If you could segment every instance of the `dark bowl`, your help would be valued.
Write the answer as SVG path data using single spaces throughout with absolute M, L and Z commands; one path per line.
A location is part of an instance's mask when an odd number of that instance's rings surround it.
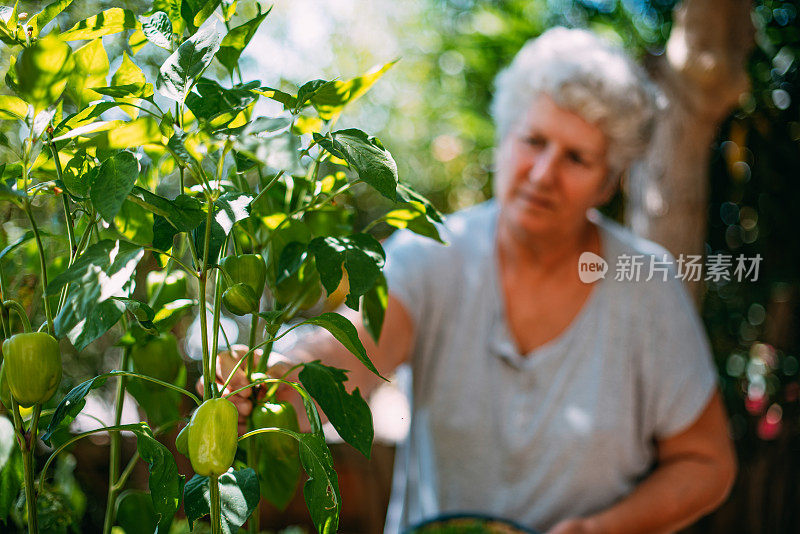
M 539 534 L 538 532 L 509 520 L 484 514 L 468 513 L 454 513 L 441 515 L 423 521 L 405 530 L 403 534 Z

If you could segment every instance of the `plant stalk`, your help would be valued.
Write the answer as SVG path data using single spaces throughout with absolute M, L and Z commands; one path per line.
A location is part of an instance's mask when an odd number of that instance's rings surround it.
M 213 223 L 214 207 L 209 197 L 208 212 L 205 229 L 203 257 L 199 279 L 200 318 L 201 322 L 201 339 L 203 362 L 204 392 L 204 401 L 213 398 L 212 382 L 216 379 L 211 373 L 211 359 L 209 347 L 208 332 L 208 322 L 206 306 L 206 298 L 207 268 L 208 264 L 211 233 L 211 228 Z
M 29 534 L 38 534 L 37 492 L 35 485 L 35 457 L 34 457 L 38 434 L 38 422 L 41 411 L 41 404 L 37 403 L 34 408 L 30 429 L 24 442 L 23 455 L 24 473 L 25 493 L 27 508 L 27 522 Z M 18 414 L 18 405 L 14 401 L 13 409 Z M 20 426 L 22 424 L 21 417 L 19 419 Z
M 40 265 L 42 284 L 42 295 L 48 327 L 48 331 L 51 335 L 55 335 L 53 323 L 53 316 L 51 311 L 48 297 L 44 294 L 48 284 L 47 271 L 46 272 L 47 265 L 43 246 L 37 224 L 31 210 L 30 201 L 26 200 L 24 203 L 24 210 L 29 220 L 32 230 L 34 234 L 40 261 Z
M 251 315 L 251 321 L 249 337 L 247 361 L 247 383 L 252 382 L 252 375 L 255 370 L 254 359 L 254 346 L 256 345 L 259 316 L 255 313 Z M 257 470 L 258 462 L 258 449 L 256 440 L 248 440 L 246 447 L 247 459 L 249 466 Z M 248 522 L 248 534 L 258 534 L 260 527 L 260 499 Z M 256 387 L 251 390 L 251 399 L 253 407 L 256 407 L 257 397 Z M 253 430 L 252 413 L 248 420 L 248 430 Z
M 108 481 L 107 503 L 104 522 L 103 533 L 110 534 L 112 528 L 115 520 L 115 508 L 116 500 L 119 490 L 117 482 L 119 478 L 121 458 L 121 436 L 119 431 L 112 431 L 110 437 L 109 482 Z M 122 411 L 124 399 L 126 380 L 126 376 L 120 376 L 118 381 L 115 402 L 115 418 L 114 425 L 118 427 L 121 423 Z M 121 366 L 121 370 L 127 370 L 129 364 L 130 350 L 126 347 L 124 351 Z
M 210 493 L 210 502 L 211 524 L 211 528 L 212 534 L 222 534 L 221 523 L 221 506 L 219 485 L 218 476 L 214 476 L 209 477 Z

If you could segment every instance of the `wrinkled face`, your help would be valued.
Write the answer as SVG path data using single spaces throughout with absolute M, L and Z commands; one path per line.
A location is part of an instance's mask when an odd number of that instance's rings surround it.
M 599 127 L 588 123 L 578 115 L 559 107 L 550 97 L 543 95 L 535 98 L 525 117 L 521 117 L 498 146 L 495 194 L 501 209 L 501 220 L 513 233 L 523 237 L 556 236 L 579 229 L 586 223 L 585 213 L 588 209 L 605 201 L 613 191 L 607 181 L 606 139 Z

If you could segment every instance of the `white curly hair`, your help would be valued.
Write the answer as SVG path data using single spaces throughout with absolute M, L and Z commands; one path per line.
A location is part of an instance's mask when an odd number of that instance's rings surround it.
M 496 136 L 498 145 L 511 131 L 535 98 L 543 94 L 549 96 L 558 106 L 577 114 L 589 123 L 597 125 L 606 136 L 608 143 L 607 160 L 610 180 L 616 180 L 644 150 L 648 143 L 659 111 L 665 107 L 665 99 L 643 70 L 621 49 L 614 46 L 587 30 L 556 27 L 527 42 L 517 54 L 510 65 L 500 72 L 495 79 L 495 92 L 490 109 L 496 126 Z

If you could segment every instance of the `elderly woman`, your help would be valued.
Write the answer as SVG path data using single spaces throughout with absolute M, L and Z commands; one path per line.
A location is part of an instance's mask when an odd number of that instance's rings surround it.
M 693 305 L 672 269 L 648 278 L 650 262 L 663 266 L 666 251 L 593 212 L 615 192 L 620 176 L 644 147 L 655 115 L 656 94 L 641 71 L 622 53 L 586 31 L 556 28 L 528 43 L 498 78 L 493 110 L 497 126 L 495 199 L 448 217 L 444 234 L 448 247 L 402 231 L 385 243 L 390 296 L 383 334 L 377 347 L 365 333 L 360 337 L 382 373 L 406 361 L 413 368 L 412 421 L 409 439 L 399 454 L 386 532 L 393 533 L 425 517 L 452 511 L 484 512 L 552 533 L 650 533 L 675 531 L 717 507 L 727 495 L 735 475 L 735 461 L 707 340 Z M 294 354 L 305 352 L 329 364 L 353 361 L 335 341 L 321 335 L 305 340 Z M 579 276 L 579 259 L 586 251 L 606 259 L 610 267 L 604 278 L 585 284 Z M 638 256 L 644 259 L 640 279 L 615 275 L 616 260 Z M 350 381 L 365 385 L 369 374 L 353 370 Z

